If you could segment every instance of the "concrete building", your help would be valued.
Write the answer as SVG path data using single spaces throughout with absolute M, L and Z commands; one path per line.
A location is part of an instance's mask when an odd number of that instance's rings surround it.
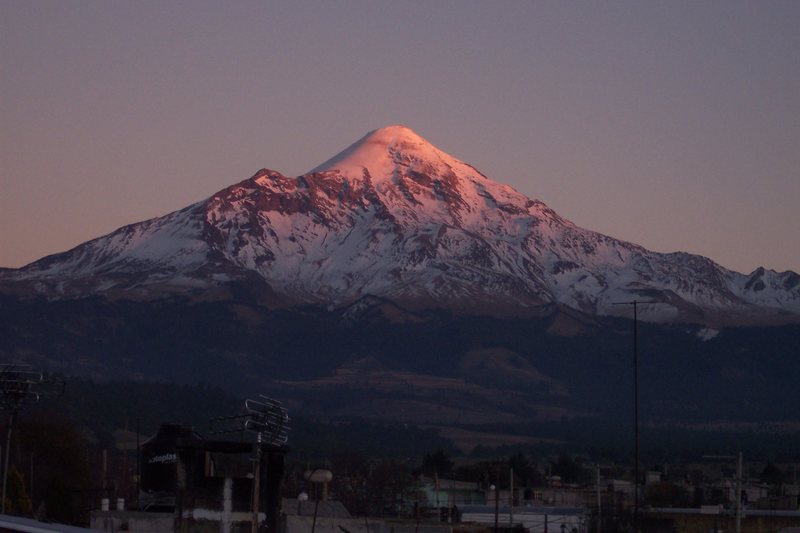
M 441 478 L 438 479 L 426 477 L 420 478 L 421 490 L 425 497 L 428 506 L 435 507 L 452 507 L 456 505 L 471 504 L 485 504 L 487 501 L 486 493 L 480 489 L 477 482 L 470 482 Z

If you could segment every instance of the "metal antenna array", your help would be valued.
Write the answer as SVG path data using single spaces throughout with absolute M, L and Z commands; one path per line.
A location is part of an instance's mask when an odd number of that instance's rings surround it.
M 258 434 L 258 442 L 263 442 L 274 445 L 282 445 L 287 443 L 289 427 L 288 426 L 289 418 L 287 409 L 278 401 L 259 394 L 259 400 L 247 399 L 244 404 L 244 408 L 241 414 L 228 416 L 214 417 L 209 420 L 211 432 L 215 434 L 233 433 L 246 431 Z
M 246 399 L 242 414 L 229 416 L 216 417 L 209 419 L 211 432 L 216 434 L 240 432 L 249 432 L 257 434 L 257 444 L 255 448 L 253 483 L 251 506 L 253 516 L 252 521 L 252 533 L 257 533 L 259 529 L 259 508 L 262 448 L 262 443 L 267 443 L 273 445 L 284 445 L 288 442 L 289 420 L 288 412 L 279 401 L 267 397 L 259 394 L 259 400 Z
M 29 365 L 12 363 L 0 364 L 0 410 L 9 411 L 9 419 L 6 442 L 3 472 L 2 493 L 2 503 L 0 503 L 0 512 L 5 513 L 9 459 L 12 432 L 16 416 L 19 410 L 27 406 L 38 403 L 41 399 L 58 397 L 63 393 L 65 386 L 64 381 L 57 379 L 45 377 L 41 372 L 33 370 Z

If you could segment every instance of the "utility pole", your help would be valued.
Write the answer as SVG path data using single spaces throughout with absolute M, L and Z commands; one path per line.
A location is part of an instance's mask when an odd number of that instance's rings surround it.
M 34 501 L 34 455 L 32 451 L 30 454 L 30 474 L 29 478 L 30 482 L 30 490 L 29 495 L 32 502 Z
M 140 495 L 141 487 L 140 483 L 141 475 L 141 467 L 140 458 L 141 454 L 140 443 L 140 420 L 137 416 L 136 421 L 136 482 L 135 486 L 136 494 L 136 506 L 137 510 L 140 510 Z
M 11 436 L 15 418 L 16 416 L 17 410 L 13 409 L 10 414 L 9 419 L 9 423 L 7 431 L 7 436 L 3 471 L 2 494 L 2 503 L 0 506 L 0 512 L 5 515 L 6 509 L 6 503 L 7 485 L 9 462 L 9 456 L 11 441 Z
M 496 483 L 490 487 L 494 490 L 495 503 L 494 522 L 494 529 L 495 533 L 498 531 L 499 526 L 498 522 L 499 518 L 498 516 L 499 512 L 499 475 L 496 478 Z
M 214 433 L 252 432 L 256 434 L 256 441 L 254 445 L 253 476 L 251 508 L 252 519 L 251 530 L 254 533 L 259 530 L 259 516 L 262 452 L 264 443 L 274 446 L 286 444 L 288 437 L 288 425 L 289 419 L 288 412 L 277 400 L 260 395 L 260 401 L 249 399 L 245 400 L 243 414 L 209 418 L 210 430 Z M 319 499 L 317 499 L 312 527 L 312 533 L 316 525 L 316 518 Z M 319 481 L 308 477 L 312 473 L 307 471 L 307 478 L 312 482 Z M 328 476 L 325 482 L 329 481 L 332 474 L 326 470 Z
M 639 533 L 639 434 L 639 391 L 638 368 L 638 328 L 637 305 L 637 300 L 633 299 L 634 321 L 634 413 L 635 443 L 634 484 L 634 529 L 635 533 Z
M 514 471 L 512 466 L 510 469 L 510 501 L 509 508 L 510 512 L 509 519 L 509 527 L 513 529 L 513 517 L 514 495 Z
M 634 414 L 633 418 L 634 426 L 634 532 L 639 533 L 639 411 L 638 354 L 638 302 L 635 298 L 634 301 L 613 303 L 613 305 L 633 305 L 633 355 L 634 377 L 634 395 L 633 408 Z
M 736 527 L 735 529 L 736 533 L 741 533 L 742 505 L 742 488 L 743 466 L 743 458 L 741 450 L 738 454 L 737 475 L 737 492 L 736 496 L 737 500 L 736 511 Z
M 259 529 L 259 511 L 260 489 L 261 466 L 262 450 L 262 437 L 261 433 L 257 433 L 257 441 L 255 445 L 255 452 L 253 480 L 252 521 L 252 533 L 257 533 Z
M 600 466 L 598 463 L 596 466 L 596 488 L 597 506 L 598 512 L 597 525 L 596 532 L 601 533 L 602 515 L 601 497 L 600 486 Z

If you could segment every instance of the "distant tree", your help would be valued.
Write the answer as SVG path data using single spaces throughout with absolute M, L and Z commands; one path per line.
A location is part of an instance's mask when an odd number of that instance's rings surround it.
M 534 486 L 542 484 L 544 477 L 538 470 L 535 465 L 531 464 L 528 460 L 525 455 L 520 452 L 509 457 L 508 464 L 510 468 L 513 468 L 515 477 L 519 486 Z
M 530 463 L 523 453 L 517 453 L 510 456 L 508 462 L 509 467 L 514 469 L 516 474 L 521 476 L 523 471 L 527 471 L 530 467 Z
M 456 467 L 453 474 L 454 478 L 463 481 L 474 482 L 482 489 L 488 488 L 489 484 L 489 478 L 487 473 L 491 468 L 487 466 L 488 462 L 479 462 L 475 463 L 463 464 Z
M 34 483 L 36 490 L 34 505 L 45 510 L 45 518 L 50 521 L 84 526 L 88 521 L 89 497 L 96 496 L 88 491 L 91 487 L 89 467 L 86 460 L 86 442 L 64 413 L 53 409 L 30 411 L 20 418 L 19 429 L 16 433 L 16 443 L 23 457 L 32 457 L 34 462 Z
M 360 516 L 395 516 L 410 512 L 414 501 L 419 500 L 417 482 L 410 469 L 404 464 L 391 460 L 374 461 L 361 454 L 353 453 L 346 453 L 335 456 L 331 466 L 334 474 L 330 489 L 352 514 Z
M 487 446 L 483 444 L 479 444 L 471 451 L 470 456 L 474 458 L 487 458 L 491 457 L 495 455 L 495 449 Z
M 349 451 L 338 453 L 334 456 L 331 462 L 331 469 L 338 475 L 346 477 L 367 477 L 371 467 L 369 457 L 362 453 Z
M 705 504 L 706 500 L 704 492 L 702 486 L 695 486 L 692 491 L 691 504 L 692 507 L 699 507 Z
M 413 502 L 419 500 L 420 495 L 417 481 L 406 466 L 394 460 L 382 460 L 373 466 L 367 484 L 367 498 L 369 514 L 381 516 L 395 516 L 409 513 L 413 508 Z
M 365 455 L 355 452 L 337 454 L 331 462 L 331 469 L 334 475 L 329 489 L 337 499 L 341 501 L 350 512 L 356 515 L 366 515 L 368 505 L 366 492 L 371 468 L 369 459 Z
M 560 476 L 563 482 L 568 483 L 579 483 L 587 481 L 591 475 L 589 471 L 585 469 L 574 459 L 569 455 L 565 453 L 561 453 L 556 462 L 552 464 L 551 470 L 551 474 Z
M 704 481 L 704 476 L 702 470 L 695 468 L 690 471 L 688 475 L 688 479 L 693 486 L 701 486 Z
M 422 470 L 424 474 L 431 476 L 436 474 L 441 476 L 452 472 L 454 465 L 454 463 L 443 449 L 439 448 L 433 453 L 426 454 L 423 460 L 422 466 Z
M 770 462 L 765 466 L 760 475 L 759 478 L 761 482 L 774 486 L 779 486 L 783 484 L 784 480 L 784 474 L 777 466 Z
M 684 507 L 690 505 L 690 498 L 687 490 L 670 482 L 665 481 L 661 481 L 647 487 L 646 494 L 646 499 L 648 504 L 654 507 Z
M 25 488 L 25 483 L 22 475 L 15 465 L 11 465 L 9 469 L 9 474 L 7 484 L 6 507 L 6 513 L 21 516 L 32 516 L 32 502 Z

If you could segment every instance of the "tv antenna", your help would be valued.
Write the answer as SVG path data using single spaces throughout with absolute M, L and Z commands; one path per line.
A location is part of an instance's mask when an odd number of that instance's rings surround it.
M 286 444 L 288 440 L 288 426 L 289 418 L 287 409 L 278 401 L 259 394 L 259 400 L 247 399 L 244 403 L 244 407 L 241 413 L 236 415 L 215 417 L 210 419 L 210 429 L 213 434 L 221 434 L 243 432 L 255 433 L 259 442 L 278 446 Z
M 0 367 L 0 409 L 9 412 L 9 421 L 7 430 L 2 485 L 2 501 L 0 505 L 0 512 L 5 515 L 9 460 L 12 432 L 17 413 L 23 408 L 37 403 L 43 398 L 54 398 L 63 394 L 65 387 L 65 381 L 56 378 L 46 377 L 40 372 L 33 370 L 30 365 L 14 363 L 2 363 Z
M 289 418 L 287 409 L 278 401 L 260 394 L 258 400 L 249 399 L 245 400 L 242 413 L 238 415 L 216 417 L 209 419 L 211 432 L 217 434 L 241 432 L 255 433 L 257 438 L 255 449 L 253 481 L 252 506 L 252 532 L 257 533 L 259 521 L 259 508 L 262 448 L 264 443 L 276 446 L 284 445 L 288 442 Z

